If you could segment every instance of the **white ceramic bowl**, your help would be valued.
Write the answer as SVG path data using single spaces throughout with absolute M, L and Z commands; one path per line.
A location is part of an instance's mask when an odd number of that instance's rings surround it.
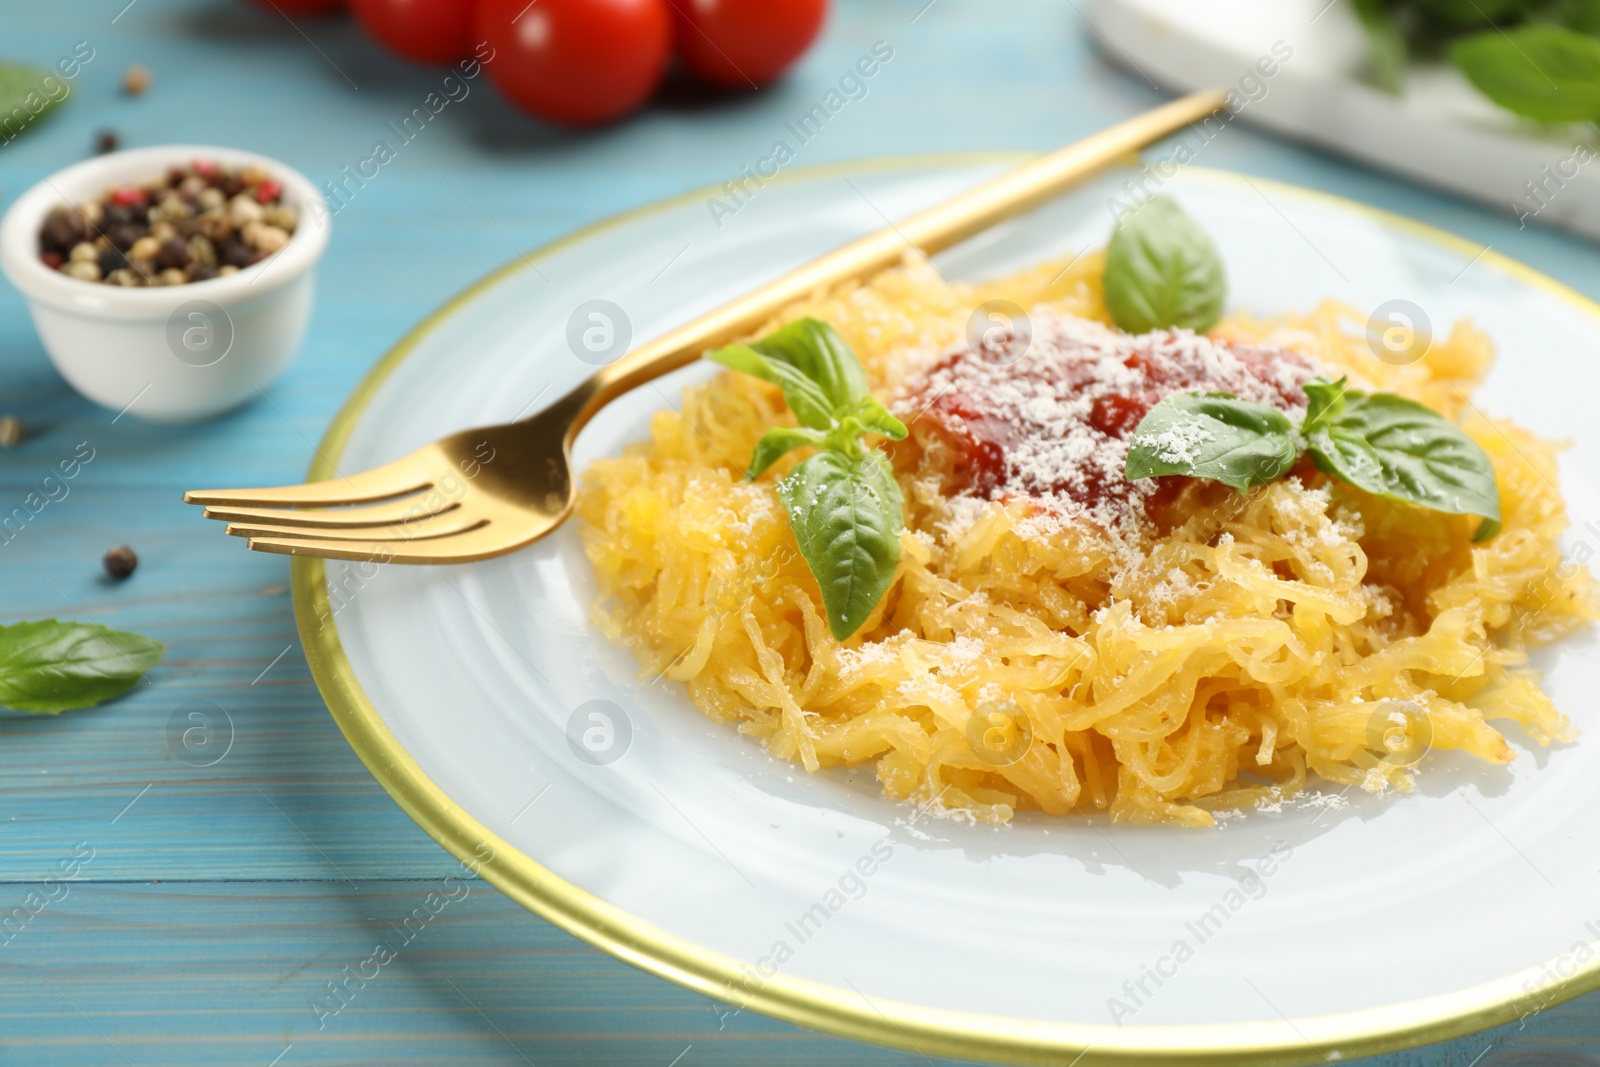
M 27 190 L 0 219 L 0 268 L 26 298 L 39 336 L 56 367 L 75 389 L 98 404 L 157 422 L 193 421 L 216 415 L 246 402 L 285 368 L 302 342 L 312 304 L 313 268 L 326 246 L 331 225 L 325 202 L 308 179 L 280 162 L 245 151 L 210 146 L 172 145 L 129 150 L 94 158 L 59 171 Z M 285 248 L 259 263 L 228 276 L 177 286 L 130 288 L 79 281 L 46 267 L 38 257 L 38 234 L 52 208 L 91 200 L 117 184 L 142 182 L 196 158 L 233 166 L 258 165 L 284 186 L 283 202 L 300 210 L 300 224 Z

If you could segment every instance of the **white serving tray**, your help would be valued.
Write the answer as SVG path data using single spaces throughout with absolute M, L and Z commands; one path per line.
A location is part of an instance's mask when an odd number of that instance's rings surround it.
M 1185 91 L 1214 86 L 1231 89 L 1243 104 L 1236 117 L 1489 205 L 1526 225 L 1546 223 L 1600 239 L 1600 163 L 1594 148 L 1600 134 L 1592 123 L 1544 129 L 1502 111 L 1485 99 L 1455 70 L 1443 64 L 1411 65 L 1405 95 L 1396 99 L 1366 81 L 1368 46 L 1346 0 L 1095 0 L 1089 22 L 1109 58 L 1163 88 Z M 1268 78 L 1255 68 L 1262 56 L 1273 73 Z M 1536 200 L 1527 183 L 1544 187 Z

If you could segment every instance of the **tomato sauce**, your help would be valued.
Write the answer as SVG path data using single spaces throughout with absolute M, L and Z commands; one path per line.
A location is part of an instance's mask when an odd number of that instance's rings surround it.
M 946 354 L 909 385 L 896 410 L 944 438 L 957 452 L 952 491 L 997 501 L 1025 497 L 1070 513 L 1104 514 L 1107 505 L 1125 505 L 1162 487 L 1155 485 L 1133 486 L 1122 476 L 1128 440 L 1149 410 L 1165 396 L 1186 391 L 1221 391 L 1291 411 L 1304 409 L 1303 385 L 1317 373 L 1310 360 L 1289 350 L 1228 345 L 1185 332 L 1159 332 L 1136 336 L 1117 333 L 1098 324 L 1061 315 L 1036 321 L 1031 341 L 1020 358 L 1006 358 L 1015 348 L 1012 338 L 995 335 L 978 348 L 963 346 Z

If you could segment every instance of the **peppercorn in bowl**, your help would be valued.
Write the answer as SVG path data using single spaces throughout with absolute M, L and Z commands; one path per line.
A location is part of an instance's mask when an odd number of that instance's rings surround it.
M 260 262 L 285 247 L 299 224 L 299 210 L 282 202 L 284 186 L 259 165 L 231 167 L 202 157 L 169 166 L 163 175 L 138 184 L 120 184 L 82 203 L 58 205 L 46 216 L 39 233 L 39 259 L 46 266 L 80 281 L 101 282 L 129 288 L 182 284 L 226 276 Z
M 331 214 L 310 180 L 275 160 L 235 149 L 182 145 L 131 150 L 85 161 L 48 177 L 22 195 L 0 221 L 0 268 L 25 297 L 44 348 L 68 382 L 86 397 L 109 408 L 155 421 L 178 422 L 210 417 L 249 401 L 289 363 L 303 338 L 312 305 L 313 269 L 328 241 Z

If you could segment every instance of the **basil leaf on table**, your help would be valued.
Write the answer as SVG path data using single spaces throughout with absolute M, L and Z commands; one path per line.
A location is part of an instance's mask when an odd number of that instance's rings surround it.
M 126 691 L 163 657 L 164 645 L 145 637 L 92 624 L 42 620 L 0 626 L 0 704 L 16 710 L 41 714 L 54 714 L 100 703 Z
M 1269 406 L 1220 393 L 1182 393 L 1164 398 L 1146 414 L 1132 436 L 1124 473 L 1129 480 L 1165 475 L 1183 475 L 1217 481 L 1241 491 L 1273 481 L 1291 468 L 1299 455 L 1294 425 L 1285 413 Z
M 1420 505 L 1441 512 L 1483 516 L 1473 540 L 1484 541 L 1500 530 L 1500 504 L 1494 469 L 1485 451 L 1462 430 L 1426 406 L 1392 394 L 1344 393 L 1343 409 L 1307 434 L 1308 449 L 1320 470 L 1376 495 Z
M 851 455 L 827 449 L 808 458 L 776 486 L 789 517 L 802 554 L 817 580 L 829 628 L 837 639 L 844 640 L 861 627 L 892 583 L 900 555 L 899 535 L 903 524 L 901 491 L 883 452 L 870 449 Z
M 1392 94 L 1399 94 L 1404 87 L 1407 48 L 1404 36 L 1398 21 L 1386 0 L 1354 0 L 1353 9 L 1367 39 L 1374 79 L 1379 87 Z
M 1120 219 L 1108 245 L 1103 281 L 1105 302 L 1117 326 L 1129 332 L 1141 333 L 1156 329 L 1184 327 L 1200 332 L 1212 327 L 1221 316 L 1226 290 L 1225 273 L 1221 259 L 1210 237 L 1170 197 L 1154 195 Z
M 7 143 L 14 137 L 30 128 L 70 95 L 70 85 L 65 80 L 55 77 L 52 72 L 14 63 L 0 62 L 0 145 Z M 44 90 L 45 78 L 52 78 L 64 89 L 59 97 L 51 97 Z
M 1449 59 L 1482 93 L 1498 105 L 1521 116 L 1543 122 L 1583 121 L 1600 117 L 1600 39 L 1564 27 L 1545 24 L 1532 24 L 1509 30 L 1491 30 L 1457 40 L 1449 49 Z

